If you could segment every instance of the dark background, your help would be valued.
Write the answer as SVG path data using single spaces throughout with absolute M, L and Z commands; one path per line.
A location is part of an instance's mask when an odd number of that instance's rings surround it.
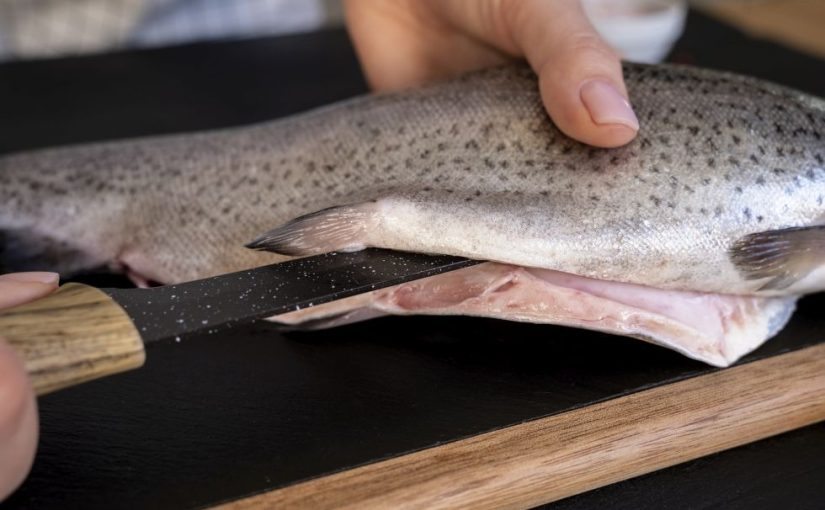
M 33 471 L 25 485 L 0 508 L 184 508 L 205 506 L 561 411 L 713 370 L 677 354 L 633 340 L 572 329 L 466 318 L 385 318 L 324 332 L 282 335 L 270 324 L 254 324 L 215 336 L 191 337 L 150 347 L 145 368 L 41 398 L 42 442 Z M 365 86 L 349 43 L 341 30 L 306 35 L 198 45 L 93 57 L 0 65 L 0 152 L 60 144 L 235 125 L 282 116 L 364 92 Z M 567 499 L 550 508 L 609 508 L 821 508 L 825 493 L 825 427 L 818 425 Z M 748 37 L 692 12 L 686 34 L 672 54 L 671 60 L 739 71 L 825 95 L 825 63 Z M 789 328 L 747 360 L 800 348 L 823 339 L 822 296 L 805 299 Z M 112 283 L 112 279 L 94 274 L 85 281 Z

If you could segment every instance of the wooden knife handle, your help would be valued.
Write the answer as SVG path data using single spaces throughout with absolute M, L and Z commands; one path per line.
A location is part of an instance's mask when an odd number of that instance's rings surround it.
M 47 297 L 0 312 L 0 336 L 11 345 L 23 359 L 36 393 L 41 395 L 97 378 L 137 368 L 143 365 L 145 358 L 144 346 L 139 333 L 121 306 L 101 290 L 81 284 L 71 283 L 63 286 Z

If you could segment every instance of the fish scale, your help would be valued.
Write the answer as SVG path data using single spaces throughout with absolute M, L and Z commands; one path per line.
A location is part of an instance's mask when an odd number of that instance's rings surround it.
M 544 234 L 557 245 L 568 245 L 574 258 L 593 249 L 580 242 L 581 225 L 600 230 L 601 245 L 623 245 L 629 252 L 609 255 L 623 270 L 650 266 L 653 243 L 684 252 L 689 239 L 704 239 L 703 247 L 719 246 L 752 231 L 804 225 L 821 212 L 823 102 L 782 88 L 727 74 L 677 67 L 626 65 L 625 71 L 631 98 L 644 126 L 635 142 L 616 150 L 597 150 L 567 139 L 549 122 L 538 98 L 534 75 L 525 67 L 488 70 L 420 91 L 361 98 L 293 118 L 250 127 L 193 135 L 182 135 L 50 150 L 0 159 L 4 223 L 39 230 L 44 235 L 91 248 L 102 262 L 116 257 L 127 242 L 154 247 L 156 276 L 164 281 L 177 282 L 273 261 L 272 257 L 245 252 L 240 246 L 266 229 L 304 213 L 336 205 L 413 192 L 417 197 L 444 190 L 458 201 L 482 201 L 496 194 L 537 203 L 555 217 Z M 130 226 L 105 243 L 83 235 L 88 225 L 112 224 L 113 217 Z M 578 271 L 574 260 L 554 268 L 626 280 L 614 272 L 593 269 L 603 262 L 597 258 Z M 656 218 L 655 229 L 637 227 L 639 243 L 629 243 L 626 228 L 640 218 Z M 719 289 L 703 284 L 703 290 L 743 292 L 748 288 L 731 288 L 732 274 Z M 723 220 L 736 227 L 722 232 L 708 222 Z M 665 231 L 676 224 L 689 229 L 675 238 Z M 733 273 L 721 254 L 711 263 Z M 680 257 L 678 266 L 706 264 Z M 203 255 L 184 262 L 195 246 Z M 669 283 L 645 278 L 638 283 L 660 285 Z M 39 196 L 48 197 L 33 210 Z
M 795 256 L 820 247 L 825 185 L 825 101 L 748 77 L 684 66 L 624 64 L 629 95 L 642 125 L 638 136 L 624 148 L 596 149 L 571 140 L 555 127 L 542 106 L 534 73 L 523 64 L 489 69 L 416 90 L 365 96 L 288 118 L 240 128 L 51 149 L 0 157 L 0 225 L 9 244 L 3 256 L 8 267 L 48 267 L 68 272 L 104 264 L 162 283 L 176 283 L 271 263 L 292 256 L 369 246 L 456 255 L 660 289 L 722 294 L 793 296 L 823 288 L 819 259 Z M 762 232 L 786 232 L 789 236 L 748 237 Z M 244 245 L 254 239 L 253 247 L 278 253 L 248 250 Z M 781 248 L 775 239 L 781 239 L 794 250 Z

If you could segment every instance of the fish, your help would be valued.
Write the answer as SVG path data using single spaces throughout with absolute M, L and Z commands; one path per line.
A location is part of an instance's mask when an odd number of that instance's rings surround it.
M 534 73 L 525 64 L 509 64 L 407 91 L 366 95 L 282 119 L 230 129 L 61 147 L 0 157 L 0 230 L 6 243 L 2 257 L 6 268 L 51 269 L 69 273 L 103 265 L 127 274 L 138 283 L 176 283 L 319 253 L 375 247 L 461 256 L 486 262 L 454 272 L 274 317 L 287 327 L 330 327 L 387 314 L 470 315 L 592 329 L 653 342 L 714 366 L 728 366 L 778 333 L 792 316 L 798 297 L 825 289 L 825 203 L 825 100 L 750 77 L 686 66 L 623 64 L 629 94 L 642 126 L 637 138 L 621 148 L 601 149 L 581 144 L 561 133 L 543 108 Z

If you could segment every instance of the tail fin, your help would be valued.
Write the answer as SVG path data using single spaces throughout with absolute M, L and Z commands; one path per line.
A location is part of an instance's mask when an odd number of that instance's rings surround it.
M 100 266 L 102 262 L 89 254 L 74 247 L 68 243 L 51 237 L 37 234 L 34 230 L 24 229 L 11 229 L 0 232 L 0 273 L 19 271 L 46 270 L 67 274 Z

